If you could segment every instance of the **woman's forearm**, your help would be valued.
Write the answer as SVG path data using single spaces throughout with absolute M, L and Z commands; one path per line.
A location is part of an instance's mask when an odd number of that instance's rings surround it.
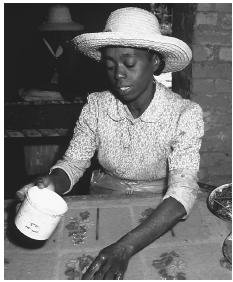
M 70 180 L 68 176 L 65 172 L 64 170 L 57 168 L 53 170 L 50 175 L 55 186 L 55 192 L 61 195 L 67 191 L 70 187 Z
M 164 200 L 153 212 L 145 221 L 128 233 L 118 241 L 119 244 L 125 247 L 131 256 L 147 246 L 151 243 L 169 230 L 186 215 L 185 207 L 175 199 L 170 197 Z

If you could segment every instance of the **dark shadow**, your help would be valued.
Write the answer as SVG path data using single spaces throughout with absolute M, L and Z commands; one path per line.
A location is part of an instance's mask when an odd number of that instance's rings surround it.
M 37 249 L 43 247 L 46 241 L 47 240 L 35 240 L 28 237 L 19 231 L 15 224 L 16 207 L 19 202 L 15 199 L 6 209 L 6 213 L 8 214 L 7 223 L 6 236 L 9 241 L 13 244 L 20 247 L 27 249 Z

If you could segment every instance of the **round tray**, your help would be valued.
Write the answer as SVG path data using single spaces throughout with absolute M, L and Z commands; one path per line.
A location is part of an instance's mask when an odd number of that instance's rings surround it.
M 210 193 L 208 197 L 207 202 L 208 207 L 213 214 L 225 221 L 232 221 L 232 183 L 230 183 L 218 187 L 216 188 Z

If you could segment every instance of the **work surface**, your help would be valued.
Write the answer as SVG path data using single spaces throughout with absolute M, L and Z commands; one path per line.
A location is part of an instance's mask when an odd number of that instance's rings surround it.
M 10 227 L 11 223 L 10 207 L 12 203 L 6 200 L 5 207 L 5 279 L 27 279 L 31 280 L 42 279 L 54 280 L 63 279 L 80 279 L 81 275 L 93 259 L 103 247 L 109 245 L 136 226 L 150 214 L 152 208 L 156 207 L 160 200 L 157 196 L 144 196 L 106 197 L 78 196 L 65 198 L 68 204 L 69 209 L 51 238 L 42 245 L 36 247 L 31 245 L 26 246 L 13 238 Z M 147 280 L 169 279 L 206 280 L 231 279 L 231 266 L 222 255 L 222 243 L 231 230 L 231 224 L 223 221 L 212 214 L 208 209 L 206 203 L 207 193 L 199 193 L 198 199 L 188 219 L 177 224 L 172 231 L 168 232 L 136 255 L 131 259 L 124 279 Z M 96 222 L 97 208 L 99 208 L 99 228 L 96 228 Z M 97 238 L 95 229 L 99 230 Z

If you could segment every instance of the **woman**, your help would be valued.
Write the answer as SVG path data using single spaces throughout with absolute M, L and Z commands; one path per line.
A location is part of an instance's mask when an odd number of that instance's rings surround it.
M 48 187 L 60 194 L 66 194 L 79 179 L 90 164 L 90 160 L 97 149 L 100 164 L 103 168 L 101 172 L 94 172 L 91 183 L 91 193 L 136 193 L 145 192 L 165 194 L 161 203 L 147 219 L 137 227 L 114 243 L 102 250 L 84 275 L 83 279 L 122 279 L 127 268 L 128 262 L 131 257 L 170 229 L 180 220 L 187 217 L 194 203 L 198 192 L 197 175 L 199 164 L 199 151 L 203 134 L 203 121 L 201 108 L 195 103 L 182 98 L 154 80 L 153 74 L 157 75 L 162 72 L 179 71 L 188 65 L 191 59 L 191 51 L 185 43 L 175 38 L 164 36 L 160 34 L 158 21 L 153 14 L 142 9 L 129 7 L 117 10 L 111 14 L 106 24 L 104 32 L 98 33 L 85 34 L 75 37 L 74 41 L 78 49 L 86 55 L 102 62 L 105 66 L 111 87 L 110 91 L 90 94 L 77 123 L 71 143 L 64 156 L 51 170 L 50 175 L 39 179 L 36 183 L 42 188 Z M 18 192 L 22 194 L 33 184 L 29 184 Z

